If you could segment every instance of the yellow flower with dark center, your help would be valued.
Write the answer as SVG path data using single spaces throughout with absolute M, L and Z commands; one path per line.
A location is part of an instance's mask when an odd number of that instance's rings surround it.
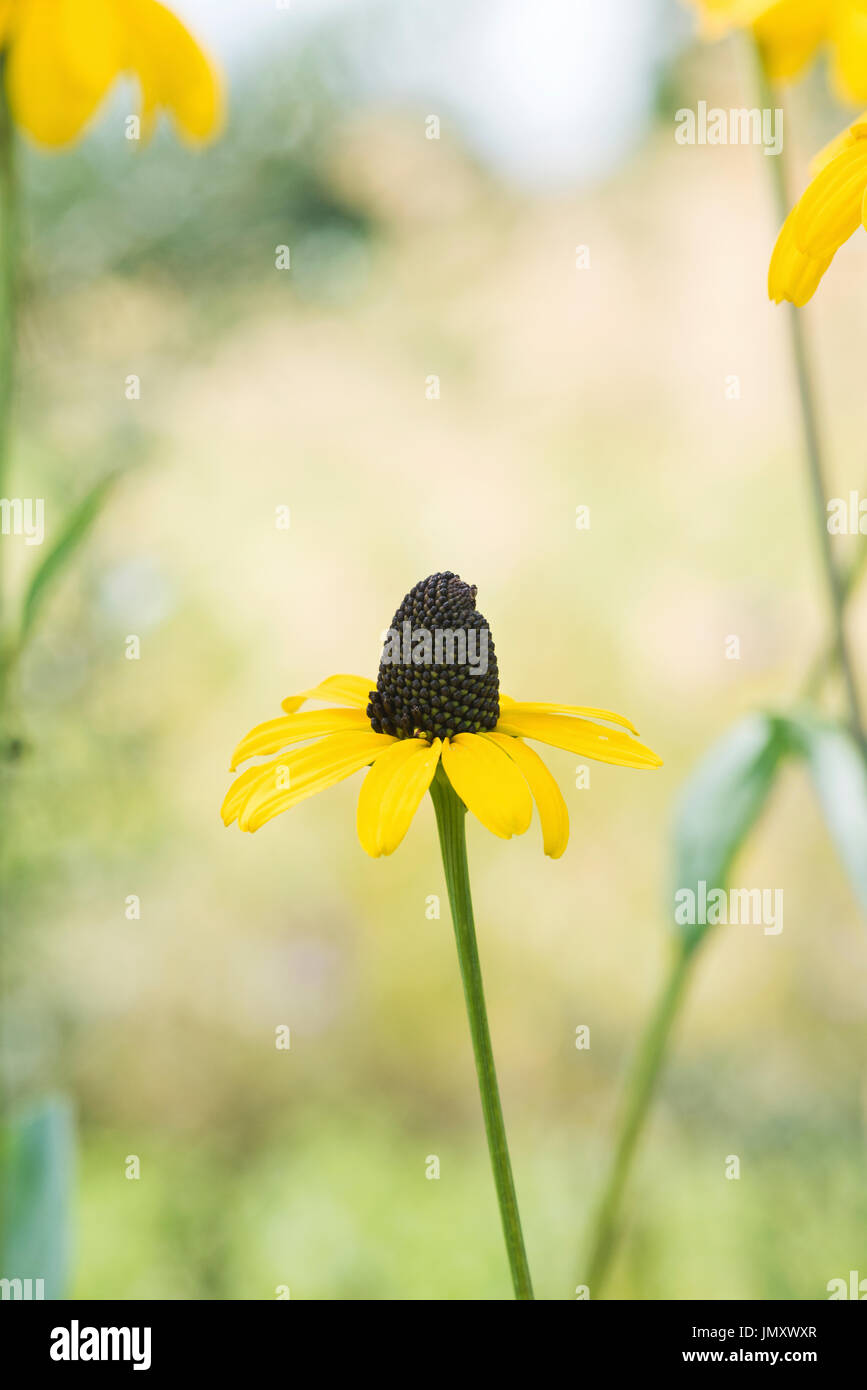
M 780 232 L 770 262 L 768 280 L 769 297 L 776 302 L 787 300 L 800 307 L 809 301 L 838 249 L 865 221 L 867 214 L 867 116 L 866 112 L 817 156 L 813 164 L 814 178 L 786 219 Z
M 761 51 L 768 75 L 775 80 L 784 81 L 796 78 L 827 44 L 830 55 L 833 86 L 842 100 L 856 104 L 867 101 L 867 0 L 776 0 L 775 4 L 763 0 L 693 0 L 701 15 L 707 37 L 714 38 L 736 28 L 750 29 Z
M 487 829 L 504 839 L 525 832 L 531 823 L 534 799 L 539 812 L 545 853 L 557 859 L 567 847 L 569 828 L 567 807 L 556 781 L 526 739 L 567 750 L 582 757 L 633 768 L 656 768 L 662 760 L 636 739 L 633 725 L 621 716 L 602 709 L 513 700 L 499 693 L 498 672 L 488 623 L 475 608 L 476 589 L 448 571 L 422 580 L 405 598 L 392 621 L 376 684 L 354 675 L 337 675 L 283 701 L 284 716 L 258 725 L 238 744 L 231 767 L 265 754 L 271 760 L 248 767 L 231 785 L 222 808 L 223 821 L 251 832 L 298 803 L 368 766 L 358 801 L 357 826 L 361 846 L 374 858 L 397 849 L 435 775 L 445 776 L 463 803 Z M 341 708 L 302 711 L 309 700 L 327 701 Z
M 169 112 L 181 133 L 192 142 L 204 141 L 217 133 L 222 119 L 222 98 L 219 80 L 209 60 L 180 20 L 157 0 L 0 0 L 0 43 L 5 59 L 5 77 L 10 107 L 15 121 L 39 143 L 59 148 L 76 139 L 94 115 L 117 78 L 127 75 L 136 77 L 140 86 L 142 135 L 148 137 L 160 110 Z

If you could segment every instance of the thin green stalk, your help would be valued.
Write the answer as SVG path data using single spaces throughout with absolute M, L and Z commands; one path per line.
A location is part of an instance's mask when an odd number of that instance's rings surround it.
M 430 789 L 436 813 L 440 843 L 478 1078 L 485 1127 L 515 1296 L 519 1300 L 533 1300 L 533 1292 L 522 1232 L 490 1037 L 474 923 L 466 848 L 465 827 L 466 808 L 439 769 Z
M 0 496 L 5 497 L 8 480 L 13 401 L 16 337 L 16 292 L 18 251 L 17 196 L 14 129 L 6 95 L 4 54 L 0 59 Z M 5 1115 L 7 1096 L 6 1074 L 2 1053 L 3 1001 L 6 987 L 5 954 L 8 914 L 7 898 L 4 887 L 10 774 L 11 722 L 9 703 L 8 618 L 6 609 L 5 552 L 0 538 L 0 802 L 0 955 L 0 1123 Z
M 837 653 L 837 643 L 833 639 L 826 647 L 818 652 L 808 670 L 802 686 L 801 698 L 805 700 L 816 700 L 829 670 L 833 667 Z M 859 537 L 854 555 L 843 575 L 844 598 L 847 602 L 856 591 L 867 569 L 867 540 L 863 540 Z
M 17 196 L 14 129 L 5 89 L 5 56 L 0 61 L 0 496 L 5 496 L 8 475 L 14 383 L 14 369 L 16 334 L 16 294 L 18 249 Z
M 621 1205 L 631 1166 L 661 1074 L 673 1026 L 683 1002 L 695 949 L 685 946 L 677 951 L 655 1008 L 642 1037 L 628 1084 L 609 1173 L 594 1217 L 586 1282 L 593 1298 L 599 1297 L 616 1243 Z M 832 632 L 830 645 L 819 653 L 808 671 L 802 690 L 802 698 L 816 698 L 828 673 L 837 662 L 843 674 L 852 731 L 867 756 L 867 739 L 845 621 L 846 600 L 856 589 L 867 562 L 867 546 L 861 542 L 845 574 L 837 566 L 827 525 L 825 471 L 808 350 L 801 311 L 786 304 L 799 396 L 811 501 L 829 599 Z M 784 152 L 765 161 L 771 166 L 777 214 L 781 224 L 792 204 Z M 767 76 L 760 53 L 756 53 L 762 109 L 783 107 Z
M 620 1208 L 632 1161 L 660 1076 L 672 1029 L 683 999 L 694 951 L 685 946 L 677 949 L 664 987 L 640 1042 L 636 1061 L 627 1085 L 618 1125 L 615 1152 L 595 1215 L 590 1244 L 590 1253 L 585 1279 L 592 1299 L 598 1298 L 615 1249 L 618 1232 Z
M 828 529 L 827 497 L 824 456 L 818 422 L 815 390 L 803 310 L 788 303 L 784 307 L 787 315 L 791 347 L 797 382 L 812 512 L 828 596 L 833 642 L 844 683 L 852 732 L 867 757 L 867 735 L 853 660 L 845 623 L 846 587 L 843 575 L 835 559 L 831 535 Z M 794 203 L 786 148 L 784 115 L 784 136 L 780 153 L 764 160 L 770 169 L 778 222 L 781 226 Z M 763 109 L 784 109 L 782 97 L 768 77 L 761 53 L 756 45 L 756 62 L 760 103 Z

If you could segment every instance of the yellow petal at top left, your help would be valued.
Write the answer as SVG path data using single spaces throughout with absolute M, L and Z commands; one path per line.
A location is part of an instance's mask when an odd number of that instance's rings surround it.
M 219 80 L 211 63 L 181 22 L 157 0 L 8 0 L 0 6 L 0 41 L 7 51 L 6 78 L 9 102 L 15 122 L 41 144 L 61 148 L 77 138 L 97 112 L 115 80 L 125 75 L 137 77 L 141 92 L 142 135 L 148 136 L 158 110 L 166 109 L 188 140 L 201 141 L 216 133 L 222 120 L 222 99 Z

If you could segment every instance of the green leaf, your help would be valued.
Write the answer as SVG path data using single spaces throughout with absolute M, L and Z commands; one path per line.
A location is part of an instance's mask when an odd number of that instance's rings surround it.
M 772 715 L 755 713 L 736 723 L 704 756 L 691 775 L 681 795 L 674 821 L 674 891 L 689 890 L 699 895 L 699 884 L 704 881 L 708 890 L 725 888 L 733 861 L 748 834 L 763 809 L 788 743 L 782 721 Z M 697 945 L 707 930 L 705 923 L 677 926 L 690 946 Z
M 67 517 L 57 539 L 44 556 L 32 576 L 23 601 L 19 638 L 20 646 L 24 645 L 32 629 L 34 622 L 48 591 L 89 533 L 119 475 L 115 471 L 98 481 Z
M 843 727 L 806 716 L 793 716 L 786 721 L 793 750 L 804 757 L 816 791 L 825 823 L 862 908 L 867 914 L 867 765 L 864 754 L 852 734 Z
M 43 1280 L 45 1299 L 63 1298 L 66 1288 L 69 1258 L 74 1150 L 73 1126 L 70 1105 L 61 1098 L 48 1098 L 7 1124 L 0 1149 L 0 1279 Z M 38 1296 L 35 1281 L 32 1296 Z

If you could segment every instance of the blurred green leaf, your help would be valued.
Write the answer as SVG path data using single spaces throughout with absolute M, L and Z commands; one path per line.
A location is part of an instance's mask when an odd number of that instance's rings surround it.
M 7 1124 L 0 1153 L 0 1278 L 44 1280 L 44 1298 L 60 1299 L 65 1293 L 69 1255 L 72 1176 L 74 1153 L 73 1126 L 70 1105 L 61 1098 L 48 1098 Z
M 33 574 L 26 592 L 22 608 L 19 640 L 22 648 L 26 642 L 40 608 L 51 585 L 58 577 L 89 533 L 119 475 L 114 472 L 99 480 L 67 517 L 59 535 L 53 546 L 48 550 Z
M 710 889 L 725 887 L 732 862 L 764 806 L 788 743 L 783 721 L 772 715 L 755 713 L 740 721 L 712 746 L 693 771 L 681 795 L 674 821 L 674 880 L 676 890 L 688 889 L 698 894 L 701 881 Z M 697 945 L 708 928 L 704 923 L 677 927 L 685 935 L 690 945 Z
M 852 734 L 842 727 L 805 716 L 792 716 L 786 721 L 792 748 L 804 757 L 813 781 L 826 825 L 863 910 L 867 913 L 867 766 L 863 753 Z

